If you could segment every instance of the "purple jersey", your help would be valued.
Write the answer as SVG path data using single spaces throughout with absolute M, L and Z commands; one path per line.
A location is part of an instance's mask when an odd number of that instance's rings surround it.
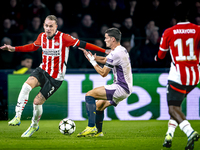
M 133 81 L 132 76 L 132 72 L 129 55 L 127 51 L 123 46 L 120 45 L 115 48 L 115 49 L 111 51 L 107 57 L 107 60 L 105 65 L 109 68 L 112 69 L 114 77 L 114 83 L 119 85 L 120 86 L 129 94 L 133 93 L 132 92 Z

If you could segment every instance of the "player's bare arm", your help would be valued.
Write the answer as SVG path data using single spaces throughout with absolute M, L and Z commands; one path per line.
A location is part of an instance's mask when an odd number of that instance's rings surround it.
M 9 51 L 10 52 L 14 52 L 15 51 L 15 47 L 12 47 L 14 46 L 4 44 L 4 46 L 1 46 L 0 49 Z
M 98 65 L 95 65 L 94 67 L 97 72 L 103 77 L 106 77 L 109 73 L 111 69 L 105 66 L 102 68 Z
M 103 77 L 106 77 L 110 71 L 111 69 L 105 66 L 103 68 L 99 66 L 96 62 L 101 62 L 99 63 L 105 64 L 106 60 L 106 58 L 98 56 L 97 57 L 95 53 L 93 56 L 91 52 L 87 52 L 85 49 L 81 48 L 78 49 L 82 50 L 85 56 L 90 62 L 94 67 L 97 72 Z
M 96 56 L 95 59 L 96 61 L 102 64 L 105 64 L 107 59 L 106 57 L 98 56 Z

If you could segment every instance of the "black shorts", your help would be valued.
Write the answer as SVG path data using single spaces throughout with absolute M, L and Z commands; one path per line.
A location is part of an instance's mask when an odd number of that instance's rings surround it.
M 197 86 L 195 85 L 191 85 L 193 86 L 187 85 L 189 86 L 183 85 L 181 85 L 177 83 L 172 81 L 168 81 L 167 90 L 167 98 L 168 106 L 172 105 L 175 106 L 180 106 L 182 102 L 189 92 L 190 92 Z
M 57 89 L 61 86 L 62 82 L 62 81 L 55 80 L 55 79 L 51 77 L 48 73 L 39 67 L 37 67 L 31 74 L 30 76 L 33 76 L 37 78 L 41 85 L 40 84 L 41 89 L 40 91 L 45 98 L 47 100 L 53 93 L 57 91 Z

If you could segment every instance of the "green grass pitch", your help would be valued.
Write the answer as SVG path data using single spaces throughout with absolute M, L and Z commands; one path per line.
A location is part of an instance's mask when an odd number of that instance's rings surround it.
M 30 124 L 30 120 L 22 120 L 21 125 L 19 126 L 8 126 L 8 121 L 0 121 L 0 149 L 10 150 L 23 149 L 31 149 L 35 150 L 39 149 L 43 150 L 49 149 L 62 150 L 60 149 L 71 150 L 81 150 L 85 149 L 90 150 L 100 150 L 98 149 L 107 150 L 163 150 L 168 149 L 162 147 L 163 142 L 165 134 L 167 130 L 167 125 L 168 121 L 149 120 L 147 121 L 121 121 L 117 120 L 107 121 L 104 122 L 103 127 L 104 137 L 97 137 L 99 138 L 89 137 L 86 138 L 82 137 L 76 137 L 76 135 L 84 129 L 87 125 L 87 121 L 75 121 L 76 125 L 76 131 L 70 136 L 63 135 L 59 132 L 58 125 L 61 120 L 40 120 L 40 129 L 36 132 L 29 138 L 21 138 L 21 134 L 28 128 Z M 187 142 L 187 138 L 185 134 L 177 127 L 174 139 L 173 137 L 172 147 L 167 150 L 184 150 Z M 189 122 L 196 131 L 200 132 L 200 121 L 194 120 Z M 200 141 L 195 142 L 195 146 L 194 150 L 200 150 Z

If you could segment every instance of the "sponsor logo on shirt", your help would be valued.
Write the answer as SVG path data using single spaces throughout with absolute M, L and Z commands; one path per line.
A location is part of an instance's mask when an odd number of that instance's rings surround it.
M 58 49 L 59 50 L 51 49 L 46 49 L 44 50 L 43 48 L 43 54 L 46 55 L 55 56 L 59 56 L 60 54 L 60 50 Z

